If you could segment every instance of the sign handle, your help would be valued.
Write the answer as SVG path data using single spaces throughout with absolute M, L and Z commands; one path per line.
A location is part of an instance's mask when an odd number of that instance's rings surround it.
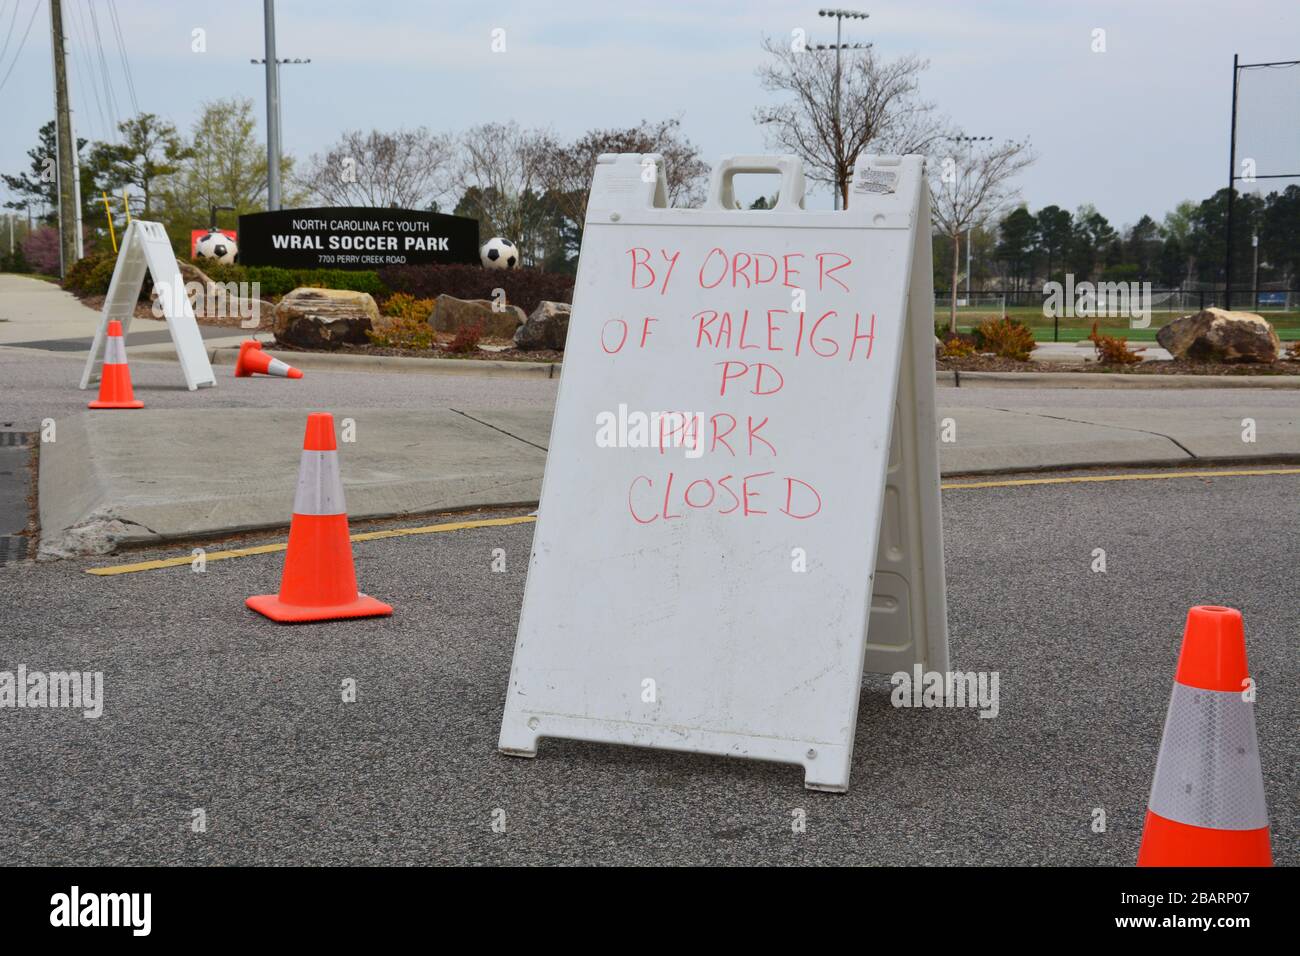
M 734 176 L 738 174 L 778 174 L 782 177 L 778 200 L 774 209 L 778 211 L 797 211 L 803 208 L 805 189 L 805 179 L 801 160 L 795 155 L 735 155 L 722 158 L 713 169 L 706 208 L 716 210 L 736 210 L 733 186 Z

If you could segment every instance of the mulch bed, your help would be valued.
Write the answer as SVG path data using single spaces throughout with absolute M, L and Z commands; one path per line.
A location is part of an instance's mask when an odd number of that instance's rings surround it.
M 1125 366 L 1100 365 L 1095 362 L 1078 363 L 1024 362 L 988 355 L 977 355 L 959 359 L 936 359 L 936 369 L 940 371 L 1009 372 L 1095 372 L 1119 374 L 1168 375 L 1215 375 L 1238 376 L 1267 375 L 1300 375 L 1300 361 L 1285 357 L 1270 365 L 1247 363 L 1228 364 L 1181 359 L 1146 362 Z M 441 347 L 435 350 L 406 349 L 368 345 L 345 345 L 331 352 L 335 354 L 529 362 L 562 362 L 564 353 L 556 350 L 520 351 L 511 346 L 503 351 L 478 350 L 468 353 L 452 353 Z M 204 325 L 239 328 L 242 320 L 239 316 L 200 316 L 197 321 Z M 89 308 L 102 312 L 104 296 L 86 296 L 80 300 Z M 136 318 L 154 318 L 149 302 L 139 302 L 134 313 Z M 327 350 L 307 349 L 276 342 L 274 349 L 295 352 L 327 352 Z M 272 331 L 272 316 L 263 315 L 260 327 L 246 332 Z M 445 346 L 452 337 L 440 336 L 439 346 Z M 483 344 L 508 344 L 504 339 L 499 342 L 488 339 Z M 1284 355 L 1295 354 L 1284 350 Z
M 243 317 L 238 315 L 228 316 L 214 316 L 196 315 L 197 324 L 208 326 L 226 327 L 242 329 Z M 146 319 L 161 319 L 153 314 L 151 303 L 142 301 L 137 303 L 133 314 L 135 318 Z M 80 297 L 81 303 L 97 312 L 102 312 L 105 296 L 93 295 Z M 257 328 L 243 329 L 249 333 L 271 331 L 273 327 L 273 315 L 265 312 L 260 316 L 260 324 Z
M 334 350 L 309 349 L 277 342 L 273 347 L 276 351 L 345 355 L 381 356 L 400 356 L 404 357 L 522 362 L 562 362 L 564 352 L 551 350 L 521 351 L 511 347 L 501 351 L 479 349 L 468 353 L 454 353 L 442 348 L 432 350 L 408 349 L 367 345 L 343 345 Z M 506 344 L 503 342 L 495 343 L 491 340 L 485 340 L 485 344 Z M 448 334 L 447 342 L 452 338 Z

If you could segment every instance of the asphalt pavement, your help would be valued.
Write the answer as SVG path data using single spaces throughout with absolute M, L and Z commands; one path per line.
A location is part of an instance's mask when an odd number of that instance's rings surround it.
M 0 823 L 10 864 L 567 863 L 680 864 L 1131 864 L 1135 858 L 1184 617 L 1192 603 L 1222 603 L 1242 609 L 1258 696 L 1256 711 L 1276 862 L 1300 861 L 1300 709 L 1294 568 L 1300 563 L 1299 475 L 947 489 L 944 519 L 953 668 L 1000 672 L 1001 702 L 997 718 L 981 720 L 973 710 L 894 709 L 884 676 L 864 681 L 850 789 L 844 796 L 805 791 L 797 767 L 544 739 L 535 760 L 504 757 L 495 750 L 530 544 L 532 524 L 367 541 L 354 546 L 362 589 L 395 605 L 393 618 L 281 627 L 244 609 L 243 597 L 276 589 L 282 556 L 272 554 L 107 577 L 84 574 L 87 567 L 189 553 L 188 546 L 111 557 L 0 567 L 0 668 L 99 670 L 104 674 L 103 715 L 95 720 L 64 710 L 0 710 Z M 1107 572 L 1091 571 L 1095 547 L 1107 550 Z M 493 548 L 506 549 L 506 571 L 491 571 Z M 356 702 L 341 700 L 346 680 L 356 681 Z M 194 810 L 203 810 L 206 832 L 193 832 Z M 1105 832 L 1093 832 L 1096 809 L 1105 811 Z M 791 826 L 802 809 L 806 830 Z

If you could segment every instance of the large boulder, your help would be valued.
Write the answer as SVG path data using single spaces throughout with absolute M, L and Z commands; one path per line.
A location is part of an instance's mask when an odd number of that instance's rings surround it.
M 437 298 L 429 321 L 436 332 L 454 333 L 466 328 L 478 327 L 485 338 L 511 339 L 527 317 L 519 306 L 497 306 L 494 310 L 494 302 L 488 299 L 464 300 L 442 293 Z
M 294 290 L 283 298 L 275 309 L 274 330 L 277 341 L 306 348 L 334 349 L 343 344 L 368 344 L 366 332 L 374 328 L 380 319 L 379 311 L 372 296 L 363 292 L 302 287 Z
M 517 348 L 524 351 L 543 350 L 564 351 L 571 309 L 571 305 L 567 303 L 547 301 L 541 301 L 534 311 L 516 331 L 514 335 L 514 343 Z
M 1272 325 L 1260 316 L 1252 313 L 1229 311 L 1211 307 L 1200 312 L 1173 320 L 1157 332 L 1157 342 L 1175 357 L 1211 361 L 1272 363 L 1279 357 L 1280 341 Z

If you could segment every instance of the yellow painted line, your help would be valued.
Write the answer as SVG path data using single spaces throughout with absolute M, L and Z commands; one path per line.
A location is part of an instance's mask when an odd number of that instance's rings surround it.
M 349 537 L 354 542 L 491 527 L 496 527 L 535 522 L 537 518 L 531 516 L 464 521 L 417 527 L 360 533 Z M 102 576 L 125 574 L 188 565 L 194 560 L 192 554 L 182 556 L 128 564 L 100 567 L 87 569 L 86 573 Z M 287 541 L 253 547 L 207 552 L 204 559 L 209 562 L 285 551 L 288 545 Z
M 1189 471 L 1114 475 L 1087 475 L 1066 477 L 1002 480 L 961 483 L 943 483 L 940 487 L 945 490 L 956 490 L 1144 480 L 1300 475 L 1300 467 L 1256 470 Z M 361 533 L 349 536 L 355 542 L 492 527 L 499 527 L 535 522 L 537 518 L 531 516 L 475 520 Z M 136 563 L 86 569 L 86 573 L 102 576 L 125 574 L 188 565 L 194 560 L 192 554 Z M 209 562 L 285 551 L 288 541 L 252 547 L 206 552 L 205 559 Z
M 941 484 L 941 489 L 972 489 L 1123 481 L 1157 480 L 1187 478 L 1244 477 L 1290 475 L 1300 475 L 1300 468 L 1281 468 L 1277 469 L 1206 471 L 1191 471 L 1181 470 L 1169 472 L 1115 475 L 1084 475 L 1080 476 Z

